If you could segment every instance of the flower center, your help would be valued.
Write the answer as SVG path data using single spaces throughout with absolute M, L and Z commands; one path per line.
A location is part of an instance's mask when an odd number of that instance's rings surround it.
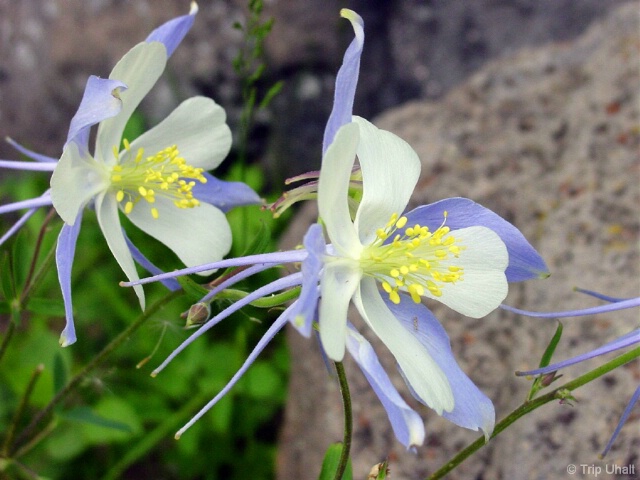
M 464 246 L 459 245 L 460 241 L 451 234 L 449 227 L 445 226 L 447 215 L 445 210 L 443 223 L 433 232 L 426 226 L 416 225 L 405 228 L 408 219 L 394 214 L 384 228 L 377 231 L 377 237 L 372 244 L 363 249 L 360 262 L 365 273 L 379 280 L 393 303 L 397 304 L 401 301 L 398 290 L 407 291 L 415 303 L 419 303 L 426 289 L 434 296 L 438 297 L 442 295 L 442 288 L 447 284 L 452 284 L 463 279 L 463 268 L 455 263 Z
M 120 158 L 118 148 L 114 146 L 114 154 L 118 162 L 112 169 L 111 176 L 111 187 L 116 190 L 116 200 L 123 205 L 124 214 L 129 214 L 137 203 L 141 200 L 145 200 L 148 204 L 155 204 L 156 194 L 171 198 L 178 208 L 191 208 L 199 206 L 199 201 L 193 197 L 192 189 L 198 181 L 205 184 L 207 180 L 202 174 L 205 169 L 192 167 L 180 156 L 176 144 L 168 147 L 152 156 L 144 157 L 144 151 L 141 147 L 134 155 L 127 139 L 123 140 L 126 153 Z M 153 218 L 157 219 L 159 215 L 157 208 L 151 206 L 151 213 Z

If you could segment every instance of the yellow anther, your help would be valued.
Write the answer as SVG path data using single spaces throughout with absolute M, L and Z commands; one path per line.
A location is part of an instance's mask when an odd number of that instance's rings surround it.
M 395 224 L 395 227 L 399 229 L 404 227 L 406 224 L 408 220 L 407 217 L 402 216 Z
M 395 304 L 399 304 L 400 302 L 400 297 L 397 291 L 395 290 L 394 290 L 389 293 L 389 297 L 391 301 Z
M 383 281 L 382 284 L 382 286 L 385 291 L 385 292 L 389 293 L 392 291 L 392 287 L 391 286 L 387 281 Z
M 114 155 L 118 163 L 112 169 L 111 179 L 112 187 L 116 192 L 116 201 L 121 202 L 128 200 L 124 207 L 125 214 L 129 214 L 141 198 L 150 203 L 155 203 L 156 194 L 170 198 L 178 208 L 193 208 L 199 206 L 199 201 L 194 198 L 192 190 L 197 182 L 206 183 L 206 178 L 203 174 L 204 170 L 187 164 L 185 159 L 180 157 L 176 145 L 170 146 L 158 152 L 154 155 L 145 157 L 143 148 L 139 148 L 133 159 L 131 149 L 131 144 L 123 138 L 124 151 L 121 159 L 119 150 L 114 146 Z M 158 218 L 158 209 L 152 209 L 151 213 L 154 218 Z
M 159 213 L 157 209 L 158 208 L 153 207 L 152 209 L 151 207 L 151 214 L 154 219 L 158 219 L 159 217 Z

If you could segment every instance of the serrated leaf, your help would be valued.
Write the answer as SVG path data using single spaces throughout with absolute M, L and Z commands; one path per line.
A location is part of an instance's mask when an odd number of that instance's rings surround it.
M 337 471 L 342 451 L 342 443 L 335 443 L 330 445 L 326 452 L 325 456 L 323 460 L 322 467 L 318 480 L 333 480 Z M 341 480 L 353 480 L 351 464 L 351 460 L 349 459 L 344 473 Z
M 121 422 L 105 418 L 95 413 L 89 407 L 81 406 L 66 411 L 61 414 L 62 417 L 68 420 L 86 423 L 128 433 L 133 432 L 130 426 Z
M 58 299 L 36 298 L 30 298 L 26 307 L 26 310 L 38 314 L 45 315 L 49 317 L 65 317 L 65 312 L 63 301 Z

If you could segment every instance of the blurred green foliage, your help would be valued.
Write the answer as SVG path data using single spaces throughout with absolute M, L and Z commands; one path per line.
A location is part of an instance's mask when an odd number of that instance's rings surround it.
M 42 422 L 29 438 L 46 431 L 47 435 L 12 465 L 0 462 L 5 478 L 43 478 L 54 479 L 81 478 L 142 478 L 177 479 L 182 478 L 273 479 L 278 423 L 285 399 L 289 357 L 282 337 L 277 337 L 230 393 L 176 442 L 174 433 L 230 380 L 278 312 L 248 308 L 222 322 L 184 351 L 154 379 L 148 375 L 189 333 L 179 315 L 188 309 L 190 300 L 184 295 L 165 306 L 113 353 L 104 364 L 95 369 L 55 411 L 52 422 Z M 42 282 L 32 291 L 18 315 L 16 328 L 0 362 L 0 441 L 4 441 L 34 370 L 41 364 L 45 368 L 35 383 L 23 414 L 16 424 L 15 439 L 20 439 L 20 432 L 82 366 L 86 365 L 112 339 L 141 314 L 134 291 L 117 286 L 124 276 L 108 249 L 92 211 L 87 211 L 78 241 L 73 270 L 73 299 L 78 342 L 63 350 L 57 342 L 64 323 L 64 312 L 54 262 L 49 261 Z M 5 337 L 16 298 L 20 297 L 34 254 L 34 249 L 47 212 L 41 210 L 3 248 L 3 287 L 0 299 L 0 335 Z M 228 217 L 235 235 L 244 235 L 250 243 L 252 232 L 260 232 L 264 225 L 274 232 L 272 215 L 256 206 L 233 210 Z M 182 266 L 168 249 L 129 225 L 125 226 L 131 238 L 151 260 L 166 271 Z M 16 199 L 33 197 L 47 188 L 47 174 L 34 174 L 7 183 L 3 194 Z M 36 266 L 36 272 L 53 248 L 62 222 L 56 217 L 46 227 Z M 167 290 L 158 283 L 145 287 L 148 306 L 167 295 Z M 237 286 L 247 291 L 273 278 L 278 272 L 267 272 Z M 259 192 L 261 175 L 250 166 L 244 178 Z M 0 231 L 5 231 L 13 218 L 7 215 L 0 218 Z M 158 347 L 153 357 L 138 370 L 136 365 Z M 277 230 L 265 248 L 276 249 Z M 214 309 L 227 307 L 227 300 L 212 304 Z M 24 438 L 14 446 L 25 447 Z

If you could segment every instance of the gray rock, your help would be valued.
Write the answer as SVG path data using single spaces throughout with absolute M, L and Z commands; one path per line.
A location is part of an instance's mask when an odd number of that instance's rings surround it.
M 418 101 L 384 113 L 374 122 L 410 142 L 423 162 L 422 176 L 412 200 L 413 206 L 452 196 L 467 196 L 495 211 L 519 227 L 547 261 L 552 273 L 551 278 L 512 285 L 506 304 L 534 310 L 553 310 L 592 306 L 599 302 L 571 291 L 575 285 L 623 297 L 640 295 L 640 262 L 638 247 L 640 188 L 640 101 L 638 89 L 640 82 L 639 3 L 633 2 L 620 8 L 572 42 L 525 49 L 512 56 L 492 61 L 437 103 Z M 637 476 L 640 445 L 640 417 L 632 414 L 604 462 L 598 458 L 640 378 L 640 366 L 636 361 L 574 392 L 578 401 L 573 407 L 551 403 L 520 420 L 456 469 L 448 478 L 535 479 L 566 478 L 568 465 L 635 465 Z M 555 328 L 555 322 L 497 311 L 480 320 L 466 319 L 439 304 L 429 304 L 450 335 L 453 350 L 462 368 L 494 402 L 499 420 L 525 400 L 531 382 L 514 376 L 514 371 L 535 367 Z M 342 438 L 342 409 L 336 381 L 328 375 L 315 344 L 290 331 L 293 370 L 279 459 L 279 479 L 316 479 L 325 448 Z M 427 439 L 416 455 L 406 452 L 394 437 L 384 411 L 355 364 L 346 359 L 354 406 L 353 478 L 364 478 L 372 465 L 389 457 L 392 479 L 423 479 L 479 435 L 452 425 L 428 409 L 413 403 L 426 421 Z M 556 356 L 557 360 L 588 351 L 638 326 L 638 310 L 564 320 L 565 332 Z M 285 241 L 286 247 L 300 241 L 307 225 L 316 219 L 312 205 L 301 212 Z M 395 374 L 394 362 L 384 347 L 369 335 L 389 374 Z M 602 359 L 566 369 L 563 380 L 571 379 L 601 363 Z M 400 378 L 393 379 L 408 401 L 412 401 Z

